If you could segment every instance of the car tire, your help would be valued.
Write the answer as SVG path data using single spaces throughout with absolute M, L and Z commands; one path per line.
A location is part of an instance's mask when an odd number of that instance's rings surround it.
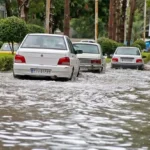
M 104 68 L 102 67 L 97 71 L 100 73 L 102 73 Z
M 72 70 L 71 76 L 68 78 L 62 78 L 64 82 L 65 81 L 71 81 L 73 77 L 74 71 L 74 67 Z
M 112 70 L 113 69 L 117 69 L 118 68 L 114 67 L 114 65 L 111 65 Z
M 144 70 L 144 68 L 145 67 L 142 66 L 138 67 L 138 70 Z
M 72 72 L 70 78 L 67 80 L 72 80 L 74 72 L 74 68 L 73 67 Z
M 80 68 L 78 69 L 77 78 L 79 76 L 80 72 Z
M 15 78 L 19 78 L 19 76 L 14 73 L 14 70 L 13 73 L 13 77 Z

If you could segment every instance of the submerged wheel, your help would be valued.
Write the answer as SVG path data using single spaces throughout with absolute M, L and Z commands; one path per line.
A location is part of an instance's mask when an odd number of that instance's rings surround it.
M 72 80 L 74 71 L 74 67 L 72 70 L 71 76 L 68 78 L 63 78 L 62 77 L 63 81 L 68 81 Z
M 138 70 L 144 70 L 144 66 L 140 66 L 139 68 L 138 66 Z
M 77 74 L 77 78 L 79 76 L 80 72 L 80 67 Z
M 104 72 L 103 71 L 103 67 L 102 67 L 97 71 L 100 73 Z
M 15 74 L 13 70 L 13 77 L 16 78 L 21 78 L 23 76 L 17 75 Z
M 74 69 L 73 67 L 71 75 L 69 79 L 70 80 L 72 80 L 74 71 Z

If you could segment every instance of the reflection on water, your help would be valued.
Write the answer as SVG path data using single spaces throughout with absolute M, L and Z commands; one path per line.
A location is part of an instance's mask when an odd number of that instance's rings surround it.
M 61 150 L 59 149 L 68 150 L 93 150 L 104 149 L 113 150 L 136 149 L 145 150 L 150 148 L 150 138 L 149 134 L 150 124 L 150 85 L 149 72 L 143 72 L 135 70 L 109 70 L 104 74 L 82 73 L 80 77 L 76 81 L 68 82 L 60 82 L 40 80 L 14 80 L 11 73 L 0 74 L 0 80 L 1 84 L 0 91 L 0 150 L 10 149 L 11 150 L 47 150 L 52 149 Z

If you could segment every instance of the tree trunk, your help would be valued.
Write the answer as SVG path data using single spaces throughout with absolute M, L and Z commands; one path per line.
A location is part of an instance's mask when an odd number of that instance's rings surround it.
M 111 40 L 113 35 L 112 32 L 113 34 L 113 29 L 114 17 L 113 12 L 114 12 L 113 8 L 115 8 L 113 6 L 114 0 L 110 0 L 109 5 L 109 17 L 108 30 L 108 36 Z
M 127 45 L 130 46 L 131 39 L 132 29 L 133 24 L 134 16 L 136 5 L 136 0 L 131 0 L 130 5 L 130 14 L 129 25 L 127 39 Z
M 112 34 L 112 39 L 115 40 L 116 40 L 116 1 L 118 0 L 114 0 L 113 7 L 113 21 Z
M 123 43 L 124 41 L 124 36 L 125 24 L 126 14 L 127 4 L 127 0 L 122 0 L 122 7 L 121 16 L 120 20 L 121 18 L 120 23 L 121 23 L 120 26 L 120 42 Z
M 21 18 L 27 22 L 28 17 L 29 5 L 29 0 L 17 0 L 19 9 L 20 18 Z
M 116 23 L 116 41 L 119 42 L 120 40 L 120 24 L 121 10 L 120 12 L 121 9 L 120 0 L 116 0 L 116 19 L 115 17 Z
M 12 16 L 11 5 L 10 0 L 5 0 L 5 3 L 7 14 L 8 17 Z
M 70 0 L 65 0 L 64 8 L 65 6 L 64 11 L 64 35 L 65 35 L 69 36 L 70 24 Z

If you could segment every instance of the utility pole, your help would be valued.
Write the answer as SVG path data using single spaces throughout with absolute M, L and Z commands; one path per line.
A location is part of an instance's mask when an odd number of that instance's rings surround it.
M 97 43 L 98 33 L 98 0 L 95 0 L 95 40 Z
M 46 33 L 50 33 L 50 26 L 49 28 L 50 20 L 50 6 L 51 0 L 46 0 Z
M 64 35 L 65 35 L 69 36 L 70 26 L 70 0 L 65 0 L 64 7 Z
M 144 24 L 143 35 L 143 39 L 145 42 L 145 38 L 146 28 L 146 6 L 147 8 L 146 0 L 144 0 Z

